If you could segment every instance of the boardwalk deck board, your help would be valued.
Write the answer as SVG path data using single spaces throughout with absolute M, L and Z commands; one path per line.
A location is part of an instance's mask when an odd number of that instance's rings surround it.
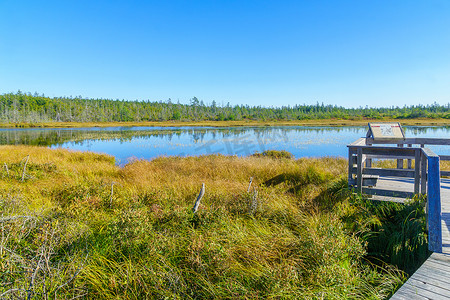
M 436 285 L 432 284 L 426 279 L 427 280 L 418 279 L 417 276 L 416 276 L 409 278 L 409 282 L 412 286 L 416 287 L 444 296 L 448 298 L 450 297 L 450 291 L 446 289 Z
M 422 273 L 415 274 L 415 279 L 420 280 L 434 286 L 439 287 L 446 290 L 450 293 L 450 286 L 448 283 L 448 277 L 439 275 L 434 273 L 435 272 L 431 272 L 431 268 L 426 275 Z
M 433 261 L 430 259 L 427 260 L 429 261 L 425 262 L 432 267 L 437 270 L 441 270 L 448 273 L 450 276 L 450 267 L 438 262 Z M 450 283 L 450 279 L 449 277 L 449 281 Z
M 439 270 L 435 268 L 434 267 L 433 265 L 425 264 L 424 263 L 421 267 L 424 271 L 417 274 L 420 274 L 433 277 L 433 278 L 438 277 L 443 277 L 448 278 L 449 275 L 450 277 L 450 273 L 444 270 Z M 450 285 L 449 286 L 450 288 Z
M 408 300 L 415 299 L 420 300 L 425 299 L 423 300 L 428 300 L 429 298 L 422 296 L 421 296 L 415 291 L 411 291 L 406 288 L 400 289 L 399 289 L 395 295 L 395 298 L 394 296 L 390 299 L 399 300 Z
M 446 300 L 450 299 L 446 296 L 420 287 L 414 286 L 410 283 L 409 279 L 399 290 L 410 295 L 408 300 L 415 299 L 423 299 L 424 296 L 426 299 L 441 300 Z M 395 294 L 391 299 L 394 300 L 400 298 L 397 298 Z

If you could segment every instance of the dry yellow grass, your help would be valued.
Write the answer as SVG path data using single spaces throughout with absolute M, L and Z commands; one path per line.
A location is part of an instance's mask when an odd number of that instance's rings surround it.
M 27 146 L 0 146 L 0 163 L 8 165 L 0 173 L 0 209 L 5 217 L 25 215 L 35 221 L 18 219 L 8 222 L 0 248 L 14 249 L 13 254 L 0 251 L 1 259 L 0 267 L 9 285 L 0 286 L 0 292 L 25 298 L 30 290 L 35 297 L 42 297 L 47 292 L 75 277 L 73 282 L 58 291 L 58 298 L 72 296 L 107 299 L 116 298 L 184 298 L 189 299 L 210 298 L 277 298 L 308 299 L 319 296 L 332 299 L 351 298 L 377 299 L 390 294 L 403 278 L 396 272 L 382 272 L 364 263 L 365 243 L 341 221 L 358 211 L 345 201 L 345 192 L 346 160 L 328 157 L 313 159 L 276 159 L 269 157 L 233 157 L 220 155 L 196 157 L 163 157 L 148 161 L 135 161 L 122 167 L 115 166 L 112 156 L 83 152 Z M 194 216 L 191 209 L 203 182 L 207 187 L 198 212 Z M 25 158 L 29 155 L 25 179 L 21 180 Z M 36 284 L 29 289 L 30 275 L 35 273 Z M 247 192 L 250 177 L 254 177 L 251 192 Z M 42 263 L 40 253 L 45 253 L 46 263 Z

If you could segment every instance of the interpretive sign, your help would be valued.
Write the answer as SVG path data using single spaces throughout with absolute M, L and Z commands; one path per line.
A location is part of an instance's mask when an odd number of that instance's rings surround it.
M 369 123 L 369 130 L 367 133 L 367 137 L 369 138 L 373 138 L 374 140 L 379 139 L 403 139 L 405 138 L 403 130 L 400 124 L 401 123 Z

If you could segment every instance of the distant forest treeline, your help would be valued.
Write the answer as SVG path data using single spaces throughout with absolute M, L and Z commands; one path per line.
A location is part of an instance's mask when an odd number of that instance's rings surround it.
M 326 119 L 332 118 L 357 120 L 365 118 L 372 119 L 450 118 L 450 104 L 444 105 L 437 104 L 399 107 L 379 108 L 346 108 L 337 106 L 320 104 L 312 105 L 299 105 L 270 108 L 259 106 L 238 105 L 232 106 L 228 104 L 219 106 L 215 101 L 207 105 L 195 97 L 191 99 L 190 104 L 173 103 L 171 100 L 155 102 L 147 101 L 133 101 L 98 99 L 84 99 L 80 97 L 65 97 L 51 98 L 38 94 L 24 93 L 20 92 L 14 93 L 8 93 L 0 95 L 0 121 L 6 123 L 72 122 L 86 122 L 161 121 L 178 120 L 182 121 L 229 120 L 293 120 Z

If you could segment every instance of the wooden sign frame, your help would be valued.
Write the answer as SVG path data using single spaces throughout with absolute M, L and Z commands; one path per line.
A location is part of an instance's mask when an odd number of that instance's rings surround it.
M 369 129 L 366 136 L 368 138 L 373 138 L 374 140 L 395 139 L 405 139 L 405 137 L 403 129 L 400 124 L 401 123 L 395 122 L 391 122 L 393 123 L 368 123 Z

